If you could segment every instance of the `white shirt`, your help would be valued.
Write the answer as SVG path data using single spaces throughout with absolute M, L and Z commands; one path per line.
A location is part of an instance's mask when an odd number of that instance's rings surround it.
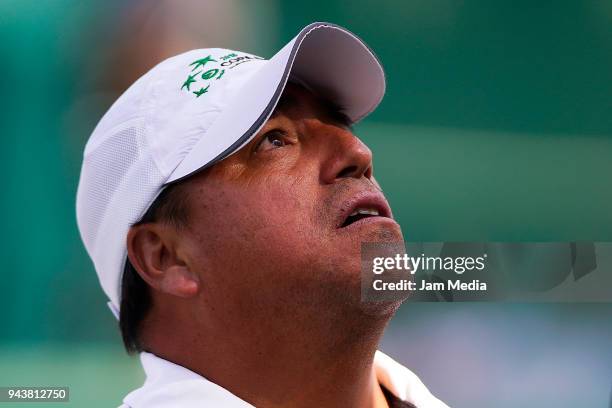
M 220 386 L 193 372 L 181 366 L 168 361 L 150 353 L 143 352 L 140 356 L 146 376 L 146 380 L 142 387 L 133 391 L 126 396 L 120 408 L 210 408 L 214 407 L 233 408 L 253 408 L 253 406 Z M 446 404 L 434 397 L 415 374 L 380 351 L 375 353 L 374 366 L 379 383 L 401 400 L 412 403 L 418 408 L 449 408 Z

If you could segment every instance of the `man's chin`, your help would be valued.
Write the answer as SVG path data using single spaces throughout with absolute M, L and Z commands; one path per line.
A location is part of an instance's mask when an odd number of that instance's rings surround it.
M 364 314 L 362 315 L 372 318 L 378 318 L 382 319 L 385 318 L 390 319 L 395 313 L 399 308 L 405 299 L 400 300 L 386 301 L 375 302 L 371 302 L 361 301 L 359 306 L 359 310 Z

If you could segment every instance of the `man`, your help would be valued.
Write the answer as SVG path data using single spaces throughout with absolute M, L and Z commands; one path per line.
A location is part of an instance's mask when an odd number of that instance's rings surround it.
M 343 28 L 325 23 L 310 24 L 269 61 L 246 53 L 220 49 L 195 50 L 164 61 L 142 77 L 120 97 L 97 126 L 86 147 L 77 200 L 79 229 L 111 305 L 118 316 L 126 348 L 140 352 L 147 379 L 143 387 L 125 396 L 123 407 L 447 407 L 432 395 L 414 374 L 375 349 L 386 325 L 400 302 L 368 303 L 360 302 L 360 242 L 400 242 L 402 233 L 372 175 L 371 151 L 351 132 L 350 126 L 376 108 L 384 92 L 384 74 L 378 60 L 361 40 Z

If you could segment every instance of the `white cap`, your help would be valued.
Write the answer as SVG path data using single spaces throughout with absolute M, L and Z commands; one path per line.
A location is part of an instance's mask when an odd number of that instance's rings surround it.
M 139 221 L 165 185 L 188 176 L 221 160 L 238 150 L 253 138 L 272 113 L 289 78 L 308 87 L 319 95 L 336 103 L 353 122 L 358 121 L 375 109 L 385 92 L 384 72 L 373 52 L 356 36 L 344 28 L 328 23 L 314 23 L 301 30 L 299 34 L 268 61 L 244 52 L 216 48 L 192 50 L 161 62 L 135 82 L 112 106 L 97 125 L 86 146 L 77 195 L 77 219 L 81 237 L 93 262 L 103 289 L 117 311 L 120 303 L 121 279 L 127 255 L 126 237 L 130 226 Z

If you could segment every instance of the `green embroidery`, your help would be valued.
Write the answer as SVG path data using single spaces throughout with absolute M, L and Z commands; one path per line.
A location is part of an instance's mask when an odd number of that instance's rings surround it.
M 205 93 L 206 93 L 210 85 L 206 85 L 208 86 L 205 88 L 200 88 L 200 90 L 192 92 L 198 97 L 198 98 Z
M 191 83 L 197 82 L 196 81 L 195 77 L 202 71 L 198 71 L 196 74 L 192 75 L 188 75 L 188 77 L 185 81 L 181 87 L 181 91 L 182 90 L 187 87 L 187 91 L 190 91 L 190 87 Z
M 187 78 L 182 84 L 180 89 L 195 94 L 197 98 L 208 92 L 210 83 L 203 87 L 201 83 L 197 84 L 199 80 L 209 81 L 213 79 L 217 80 L 221 79 L 224 75 L 227 67 L 233 68 L 232 64 L 238 65 L 242 59 L 251 59 L 251 57 L 247 56 L 238 57 L 238 53 L 230 53 L 221 57 L 217 56 L 215 60 L 211 54 L 205 57 L 194 61 L 188 66 L 192 68 Z M 199 68 L 204 68 L 208 62 L 215 63 L 217 67 L 206 70 Z M 194 87 L 196 90 L 192 91 L 190 86 L 195 83 Z M 219 63 L 217 59 L 224 62 Z
M 219 69 L 218 69 L 214 68 L 216 69 L 211 69 L 203 73 L 201 77 L 202 79 L 207 80 L 213 78 L 219 71 Z
M 192 70 L 192 72 L 200 67 L 202 67 L 208 62 L 217 62 L 216 60 L 211 57 L 211 55 L 207 56 L 207 57 L 197 60 L 190 64 L 190 66 L 195 65 Z
M 233 57 L 235 57 L 238 55 L 234 53 L 230 53 L 230 54 L 224 56 L 220 58 L 221 60 L 225 61 Z

